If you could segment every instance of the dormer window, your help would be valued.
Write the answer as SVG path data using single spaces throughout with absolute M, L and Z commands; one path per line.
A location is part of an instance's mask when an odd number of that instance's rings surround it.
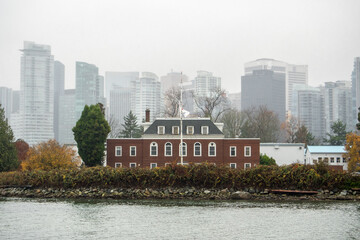
M 158 126 L 158 134 L 160 135 L 164 135 L 165 133 L 165 126 Z
M 209 133 L 209 131 L 208 126 L 202 126 L 201 129 L 201 134 L 206 135 L 210 134 Z
M 175 135 L 179 135 L 180 132 L 179 127 L 180 126 L 173 126 L 172 129 L 172 134 Z
M 187 134 L 189 135 L 193 135 L 194 133 L 194 126 L 187 126 Z

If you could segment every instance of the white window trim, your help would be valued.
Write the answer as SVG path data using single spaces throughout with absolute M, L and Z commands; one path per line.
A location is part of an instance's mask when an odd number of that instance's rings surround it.
M 201 134 L 203 135 L 208 135 L 209 133 L 209 127 L 207 126 L 201 126 Z M 204 133 L 204 129 L 207 129 L 207 133 L 206 134 Z
M 182 156 L 185 157 L 187 156 L 187 145 L 184 141 L 183 144 L 185 148 L 185 154 L 183 155 Z M 180 142 L 179 147 L 179 156 L 181 156 L 181 152 L 182 151 L 181 144 Z
M 137 166 L 138 165 L 134 162 L 130 162 L 132 163 L 129 163 L 129 168 L 133 168 L 130 166 L 133 164 L 135 164 L 135 169 Z
M 130 146 L 130 147 L 129 151 L 130 149 L 129 155 L 133 157 L 134 156 L 136 156 L 136 146 Z M 134 147 L 135 149 L 135 153 L 133 156 L 132 153 L 131 148 Z
M 164 145 L 164 156 L 169 157 L 169 156 L 173 156 L 173 150 L 172 143 L 171 142 L 166 142 Z M 171 154 L 169 155 L 166 154 L 166 145 L 169 143 L 170 144 L 171 150 Z
M 150 144 L 150 156 L 152 157 L 156 156 L 154 157 L 158 156 L 158 144 L 156 142 L 152 142 Z M 152 155 L 152 149 L 153 143 L 156 144 L 153 146 L 156 146 L 156 155 Z
M 158 126 L 157 128 L 158 132 L 157 130 L 158 135 L 164 135 L 165 133 L 165 126 Z M 162 133 L 161 134 L 160 129 L 162 129 Z
M 156 168 L 157 167 L 157 163 L 150 163 L 150 169 Z M 152 167 L 153 164 L 155 164 L 155 167 Z
M 211 157 L 216 157 L 216 144 L 214 142 L 210 142 L 208 145 L 208 156 Z M 210 155 L 210 150 L 211 144 L 213 144 L 214 150 L 214 155 Z
M 115 162 L 115 166 L 114 164 L 115 168 L 121 168 L 122 167 L 122 163 L 120 162 Z M 120 166 L 117 166 L 118 163 Z
M 178 126 L 172 126 L 172 134 L 175 135 L 179 135 L 180 133 L 180 127 Z M 178 133 L 175 133 L 175 129 L 178 129 Z
M 230 152 L 229 150 L 229 156 L 232 157 L 236 157 L 237 153 L 236 155 L 236 150 L 237 150 L 236 146 L 230 146 L 230 150 L 229 148 Z M 235 155 L 231 155 L 231 149 L 234 148 L 235 150 Z
M 251 157 L 251 146 L 245 146 L 244 149 L 244 156 L 247 157 Z M 249 148 L 249 155 L 246 154 L 246 149 Z
M 230 163 L 229 166 L 231 169 L 236 169 L 237 168 L 237 164 L 236 163 Z M 231 165 L 234 164 L 236 166 L 233 168 L 231 168 Z
M 194 126 L 187 126 L 187 135 L 194 135 Z M 192 133 L 189 133 L 189 129 L 192 129 Z
M 244 169 L 250 169 L 251 167 L 251 163 L 244 163 Z M 249 164 L 249 168 L 246 168 L 246 165 Z
M 202 155 L 202 144 L 199 142 L 195 142 L 194 145 L 194 157 L 201 157 Z M 198 155 L 195 154 L 196 152 L 195 144 L 198 143 L 200 144 L 200 154 Z
M 115 156 L 117 156 L 118 158 L 118 156 L 122 156 L 122 146 L 115 146 Z M 118 155 L 117 152 L 117 148 L 120 148 L 120 154 Z

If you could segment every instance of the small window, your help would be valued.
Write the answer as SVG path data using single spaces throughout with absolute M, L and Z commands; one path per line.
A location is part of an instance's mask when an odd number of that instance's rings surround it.
M 330 162 L 329 161 L 329 160 L 326 156 L 324 159 L 325 164 L 326 163 Z
M 236 146 L 231 146 L 230 149 L 230 156 L 232 157 L 236 157 Z
M 201 134 L 206 135 L 210 134 L 209 133 L 208 128 L 208 126 L 202 126 L 201 129 Z
M 158 146 L 156 142 L 152 142 L 150 145 L 150 156 L 157 156 L 158 154 Z
M 150 165 L 150 169 L 156 168 L 157 167 L 157 163 L 151 163 Z
M 183 143 L 182 156 L 187 156 L 187 145 L 184 141 Z M 179 144 L 179 153 L 181 153 L 181 144 Z
M 187 126 L 187 134 L 189 135 L 193 135 L 194 133 L 194 126 Z
M 136 156 L 136 146 L 130 146 L 130 156 Z
M 172 144 L 169 142 L 168 141 L 165 145 L 165 156 L 172 156 Z
M 129 164 L 130 168 L 136 168 L 136 163 L 131 163 Z
M 165 168 L 167 166 L 171 166 L 171 163 L 165 163 Z
M 175 135 L 179 135 L 180 134 L 179 127 L 180 126 L 173 126 L 172 129 L 172 134 Z
M 330 157 L 330 163 L 334 163 L 335 162 L 334 157 Z
M 209 143 L 208 156 L 216 156 L 216 144 L 214 142 L 210 142 L 212 143 Z
M 236 163 L 230 163 L 230 168 L 232 169 L 236 169 Z
M 343 163 L 346 163 L 347 161 L 347 159 L 345 158 L 343 158 Z
M 115 168 L 121 168 L 122 167 L 122 163 L 118 162 L 115 163 Z
M 314 159 L 313 158 L 313 163 L 316 164 L 317 164 L 318 160 Z
M 116 146 L 115 149 L 115 156 L 122 156 L 122 146 Z
M 244 156 L 246 157 L 250 157 L 251 155 L 251 147 L 249 146 L 245 146 L 244 151 Z
M 322 157 L 318 157 L 318 162 L 322 162 Z
M 336 158 L 336 163 L 340 163 L 341 158 L 339 157 Z
M 245 163 L 244 166 L 245 169 L 250 169 L 251 167 L 251 163 Z
M 160 135 L 164 135 L 165 133 L 165 127 L 163 126 L 158 126 L 158 134 Z
M 197 141 L 194 145 L 194 156 L 201 156 L 201 144 L 198 142 Z

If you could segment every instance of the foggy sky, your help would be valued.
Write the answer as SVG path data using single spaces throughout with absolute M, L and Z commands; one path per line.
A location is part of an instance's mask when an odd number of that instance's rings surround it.
M 171 71 L 181 71 L 193 80 L 197 70 L 207 70 L 222 78 L 222 87 L 231 92 L 239 92 L 241 77 L 244 73 L 244 63 L 261 58 L 272 58 L 294 64 L 309 64 L 309 85 L 316 86 L 326 81 L 350 80 L 354 57 L 360 56 L 360 0 L 314 0 L 310 1 L 268 0 L 235 1 L 157 0 L 86 1 L 18 0 L 0 0 L 0 85 L 20 89 L 20 58 L 24 40 L 51 45 L 54 58 L 65 64 L 65 88 L 73 88 L 75 84 L 75 61 L 83 61 L 97 65 L 102 76 L 107 71 L 149 71 L 161 76 Z

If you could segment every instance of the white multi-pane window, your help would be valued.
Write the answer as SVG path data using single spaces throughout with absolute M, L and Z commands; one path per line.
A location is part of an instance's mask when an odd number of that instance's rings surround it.
M 232 169 L 236 169 L 236 165 L 238 164 L 235 163 L 230 163 L 230 168 Z
M 208 146 L 208 156 L 216 156 L 216 144 L 214 142 L 210 142 Z
M 157 167 L 157 163 L 150 163 L 150 169 L 156 168 Z
M 164 135 L 165 133 L 165 126 L 158 126 L 158 134 L 160 135 Z
M 193 135 L 194 133 L 194 126 L 187 126 L 187 134 L 189 135 Z
M 250 169 L 251 167 L 251 163 L 245 163 L 244 166 L 245 169 Z
M 172 144 L 169 142 L 168 141 L 165 145 L 165 156 L 172 156 Z
M 158 144 L 156 142 L 152 142 L 150 145 L 150 156 L 157 156 L 158 154 Z
M 340 159 L 342 158 L 338 157 L 337 156 L 336 162 L 339 163 L 340 163 Z
M 236 146 L 230 146 L 230 155 L 231 157 L 235 157 L 236 155 Z
M 251 147 L 249 146 L 245 146 L 244 149 L 244 156 L 246 157 L 250 157 L 251 155 Z
M 334 163 L 334 157 L 330 157 L 330 163 Z
M 201 156 L 201 143 L 197 142 L 194 144 L 194 156 Z
M 183 143 L 182 156 L 187 156 L 187 145 L 184 141 Z M 181 144 L 179 144 L 179 153 L 181 153 Z
M 115 156 L 122 156 L 122 146 L 116 146 L 115 149 Z
M 131 168 L 136 168 L 136 163 L 130 163 L 129 166 Z
M 178 134 L 180 133 L 179 126 L 173 126 L 172 129 L 172 134 L 176 135 L 180 135 Z
M 122 167 L 122 163 L 118 162 L 115 163 L 115 168 L 119 168 Z
M 130 156 L 136 156 L 136 146 L 130 146 Z
M 209 133 L 209 129 L 208 126 L 202 126 L 201 129 L 201 134 L 206 135 L 210 134 Z

